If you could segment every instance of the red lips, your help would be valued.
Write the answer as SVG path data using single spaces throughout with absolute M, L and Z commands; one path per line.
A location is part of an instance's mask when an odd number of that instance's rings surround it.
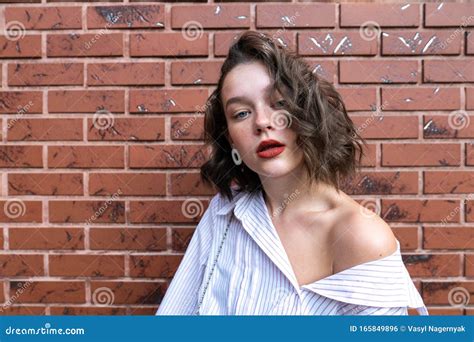
M 265 140 L 261 142 L 258 146 L 256 151 L 257 153 L 271 147 L 274 147 L 285 146 L 284 144 L 278 141 L 273 139 L 268 139 L 270 140 Z

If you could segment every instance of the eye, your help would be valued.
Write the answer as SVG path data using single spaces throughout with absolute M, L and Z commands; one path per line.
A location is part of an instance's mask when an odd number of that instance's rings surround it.
M 283 107 L 287 105 L 287 104 L 286 100 L 282 99 L 278 101 L 275 103 L 281 107 Z
M 239 112 L 232 117 L 237 118 L 243 118 L 239 115 L 243 113 L 247 113 L 250 111 L 241 111 Z

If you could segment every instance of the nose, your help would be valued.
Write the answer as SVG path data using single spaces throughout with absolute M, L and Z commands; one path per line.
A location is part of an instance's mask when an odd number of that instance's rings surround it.
M 256 116 L 255 123 L 256 129 L 258 133 L 265 129 L 272 129 L 271 116 L 271 111 L 267 108 L 261 107 L 256 110 Z

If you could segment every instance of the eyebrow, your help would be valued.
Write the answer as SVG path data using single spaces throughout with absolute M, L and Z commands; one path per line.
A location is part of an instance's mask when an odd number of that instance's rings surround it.
M 248 103 L 250 102 L 248 98 L 245 96 L 237 96 L 231 98 L 226 102 L 225 109 L 231 104 L 234 103 L 242 102 L 243 103 Z M 264 88 L 264 92 L 268 97 L 269 92 L 273 89 L 274 83 L 272 83 L 270 84 Z

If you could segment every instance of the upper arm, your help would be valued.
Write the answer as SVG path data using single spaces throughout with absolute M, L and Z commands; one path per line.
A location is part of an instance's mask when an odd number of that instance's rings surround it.
M 218 200 L 215 196 L 211 201 L 210 205 L 204 213 L 192 236 L 183 258 L 169 286 L 163 299 L 158 308 L 157 315 L 186 315 L 193 314 L 197 307 L 198 299 L 198 291 L 202 282 L 203 275 L 212 240 L 212 230 L 214 223 L 215 202 Z
M 346 218 L 340 221 L 338 225 L 335 229 L 332 237 L 334 250 L 335 250 L 333 261 L 333 274 L 358 265 L 383 258 L 392 254 L 396 251 L 397 247 L 396 239 L 389 225 L 382 220 L 378 215 L 369 216 L 356 211 L 346 216 Z

